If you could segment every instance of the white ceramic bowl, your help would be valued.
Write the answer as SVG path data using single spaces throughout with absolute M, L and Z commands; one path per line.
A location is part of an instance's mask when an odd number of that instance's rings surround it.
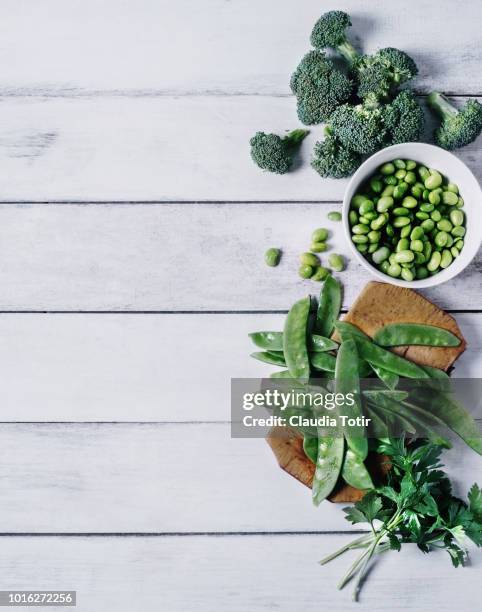
M 343 222 L 346 235 L 353 255 L 360 264 L 379 280 L 401 286 L 415 288 L 424 288 L 441 284 L 451 279 L 460 273 L 472 260 L 480 248 L 482 236 L 482 192 L 477 180 L 467 166 L 453 154 L 445 150 L 435 146 L 422 143 L 405 143 L 389 147 L 376 153 L 365 161 L 358 169 L 351 179 L 346 190 L 343 203 Z M 426 279 L 410 281 L 390 277 L 377 269 L 358 251 L 351 239 L 349 220 L 350 203 L 362 183 L 375 173 L 376 169 L 385 163 L 399 158 L 413 160 L 427 167 L 436 169 L 451 181 L 457 184 L 465 204 L 463 210 L 466 215 L 466 233 L 464 237 L 464 247 L 459 255 L 449 267 Z

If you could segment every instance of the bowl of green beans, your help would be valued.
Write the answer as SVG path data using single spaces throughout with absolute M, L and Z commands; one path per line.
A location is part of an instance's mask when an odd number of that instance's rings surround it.
M 465 164 L 451 153 L 438 147 L 421 143 L 405 143 L 390 147 L 375 154 L 364 162 L 353 176 L 347 188 L 343 204 L 343 219 L 345 231 L 352 251 L 357 260 L 378 279 L 401 286 L 420 288 L 434 286 L 445 282 L 459 274 L 475 257 L 481 245 L 481 223 L 476 221 L 482 212 L 482 193 L 476 178 Z

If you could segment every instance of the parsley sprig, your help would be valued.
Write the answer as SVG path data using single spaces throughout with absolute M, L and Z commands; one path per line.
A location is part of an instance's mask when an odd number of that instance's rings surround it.
M 454 566 L 464 565 L 468 552 L 469 542 L 482 547 L 482 491 L 477 484 L 473 484 L 466 503 L 453 495 L 450 480 L 441 469 L 440 456 L 444 448 L 421 440 L 407 445 L 404 439 L 386 439 L 378 442 L 377 451 L 388 456 L 391 467 L 386 485 L 369 492 L 352 507 L 345 508 L 346 519 L 353 524 L 369 523 L 370 533 L 355 540 L 319 562 L 325 564 L 348 550 L 363 549 L 361 553 L 338 584 L 340 590 L 352 579 L 356 579 L 352 598 L 357 599 L 370 562 L 374 557 L 388 550 L 399 551 L 403 543 L 415 543 L 425 554 L 436 548 L 445 549 L 449 554 Z

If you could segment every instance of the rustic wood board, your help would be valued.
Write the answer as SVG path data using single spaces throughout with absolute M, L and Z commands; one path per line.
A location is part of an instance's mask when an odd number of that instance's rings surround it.
M 396 352 L 417 363 L 448 370 L 466 348 L 466 342 L 454 318 L 434 304 L 413 290 L 385 283 L 369 282 L 365 287 L 344 318 L 371 336 L 384 324 L 408 322 L 429 324 L 449 330 L 461 339 L 460 346 L 452 348 L 441 348 L 413 346 L 396 348 Z M 314 465 L 303 452 L 303 437 L 294 429 L 277 427 L 272 429 L 267 437 L 267 441 L 274 453 L 281 468 L 307 486 L 311 487 L 315 469 Z M 333 502 L 352 502 L 363 498 L 363 492 L 340 481 L 328 499 Z M 368 461 L 369 469 L 375 480 L 383 476 L 385 470 L 382 456 L 371 456 Z

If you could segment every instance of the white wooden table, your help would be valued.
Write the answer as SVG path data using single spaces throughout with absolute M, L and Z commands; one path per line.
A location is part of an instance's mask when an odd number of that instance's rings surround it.
M 136 0 L 126 1 L 4 0 L 0 7 L 0 303 L 1 417 L 0 432 L 0 488 L 1 496 L 0 589 L 76 589 L 82 612 L 129 611 L 185 612 L 352 609 L 348 593 L 334 590 L 346 559 L 321 569 L 315 561 L 353 535 L 338 506 L 311 507 L 309 491 L 279 470 L 263 440 L 231 440 L 228 426 L 230 377 L 260 376 L 266 369 L 248 359 L 248 330 L 280 327 L 286 307 L 313 287 L 295 276 L 295 260 L 313 227 L 326 224 L 326 212 L 338 208 L 346 182 L 322 180 L 306 164 L 297 174 L 280 177 L 260 173 L 249 160 L 247 141 L 255 130 L 281 131 L 298 125 L 288 86 L 289 74 L 308 47 L 310 27 L 321 12 L 340 5 L 312 0 Z M 353 15 L 354 33 L 368 52 L 387 45 L 407 49 L 420 65 L 419 94 L 436 87 L 462 101 L 468 96 L 482 96 L 481 4 L 475 0 L 406 0 L 402 3 L 345 0 L 342 7 Z M 423 555 L 408 546 L 401 554 L 390 553 L 372 572 L 358 610 L 479 610 L 482 559 L 475 552 L 470 568 L 454 571 L 446 554 Z M 481 257 L 459 278 L 426 294 L 456 315 L 470 344 L 455 370 L 458 376 L 480 376 L 482 366 Z M 482 476 L 482 460 L 458 445 L 447 457 L 447 466 L 461 493 Z M 344 276 L 346 308 L 369 277 L 352 262 Z M 458 153 L 482 180 L 481 140 Z M 269 271 L 261 261 L 265 247 L 283 245 L 284 264 Z M 314 128 L 304 149 L 305 157 L 322 130 Z M 339 226 L 334 246 L 346 252 Z

